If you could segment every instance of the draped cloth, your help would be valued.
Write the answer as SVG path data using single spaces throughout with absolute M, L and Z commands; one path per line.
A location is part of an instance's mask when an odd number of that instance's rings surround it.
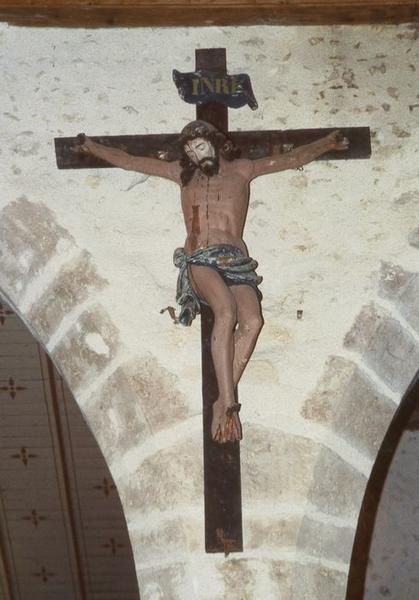
M 207 303 L 197 295 L 192 286 L 188 269 L 189 265 L 194 265 L 210 267 L 218 272 L 228 286 L 246 284 L 254 288 L 260 301 L 262 298 L 262 294 L 257 286 L 261 283 L 262 277 L 257 275 L 256 270 L 258 265 L 257 261 L 247 256 L 237 247 L 226 244 L 217 244 L 196 251 L 188 256 L 183 248 L 177 248 L 174 253 L 173 259 L 175 266 L 179 268 L 176 299 L 181 308 L 179 322 L 186 326 L 190 326 L 196 315 L 200 313 L 200 306 Z

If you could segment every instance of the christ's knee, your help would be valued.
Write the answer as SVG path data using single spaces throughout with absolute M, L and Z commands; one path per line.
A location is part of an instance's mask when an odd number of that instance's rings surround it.
M 237 311 L 236 306 L 234 301 L 230 303 L 226 303 L 214 310 L 215 326 L 220 329 L 226 331 L 232 331 L 237 323 Z
M 264 320 L 260 314 L 256 314 L 248 317 L 243 322 L 239 322 L 239 330 L 241 334 L 249 338 L 253 339 L 257 338 L 264 324 Z

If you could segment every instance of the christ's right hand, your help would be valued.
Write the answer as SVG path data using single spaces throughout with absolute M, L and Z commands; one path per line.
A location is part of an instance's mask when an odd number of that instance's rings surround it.
M 76 151 L 81 152 L 88 154 L 93 154 L 93 146 L 94 142 L 88 137 L 83 133 L 81 133 L 77 135 L 77 140 L 78 144 L 75 149 Z
M 344 151 L 348 150 L 349 146 L 349 140 L 344 136 L 340 130 L 336 130 L 331 133 L 327 135 L 325 139 L 330 143 L 331 150 Z

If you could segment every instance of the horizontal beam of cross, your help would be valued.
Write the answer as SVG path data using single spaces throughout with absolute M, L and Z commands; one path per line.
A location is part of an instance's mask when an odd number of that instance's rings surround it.
M 88 27 L 149 26 L 234 25 L 264 24 L 305 25 L 408 23 L 418 22 L 419 5 L 418 0 L 163 0 L 0 0 L 0 20 L 19 25 L 34 26 Z
M 319 129 L 248 131 L 229 132 L 231 140 L 241 149 L 241 157 L 255 159 L 289 150 L 293 147 L 297 147 L 314 141 L 337 129 L 335 128 L 323 128 Z M 144 135 L 94 136 L 93 140 L 103 144 L 122 149 L 134 155 L 158 158 L 161 152 L 166 153 L 164 159 L 169 160 L 179 160 L 181 155 L 181 149 L 179 145 L 179 134 L 148 134 Z M 107 163 L 91 155 L 78 153 L 73 150 L 77 144 L 77 138 L 55 138 L 55 144 L 58 168 L 62 169 L 85 168 L 102 168 L 112 166 Z M 368 127 L 351 127 L 338 129 L 350 140 L 350 148 L 344 152 L 333 151 L 322 155 L 316 160 L 336 160 L 368 158 L 371 154 L 370 137 L 370 131 Z

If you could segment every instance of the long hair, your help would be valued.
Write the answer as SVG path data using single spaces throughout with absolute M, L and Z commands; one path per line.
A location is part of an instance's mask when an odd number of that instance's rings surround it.
M 210 142 L 213 146 L 215 150 L 217 158 L 221 156 L 228 161 L 232 161 L 240 156 L 240 149 L 222 132 L 210 123 L 200 120 L 196 120 L 191 122 L 182 129 L 179 140 L 183 157 L 180 159 L 181 173 L 181 178 L 182 186 L 186 186 L 191 180 L 198 166 L 187 155 L 184 150 L 184 146 L 187 142 L 197 138 L 202 138 Z

